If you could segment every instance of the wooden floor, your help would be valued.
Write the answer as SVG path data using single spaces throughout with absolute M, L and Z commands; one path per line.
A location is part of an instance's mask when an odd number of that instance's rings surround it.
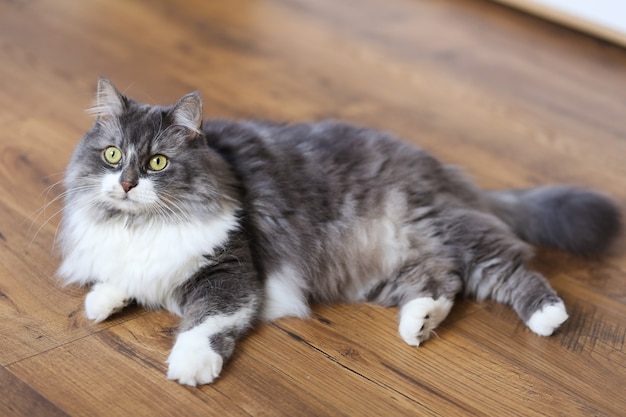
M 483 186 L 491 188 L 535 186 L 550 183 L 575 183 L 605 191 L 626 209 L 626 51 L 484 0 L 269 0 L 265 1 L 1 0 L 0 11 L 0 416 L 63 416 L 416 415 L 604 415 L 626 416 L 626 242 L 622 238 L 612 255 L 601 260 L 582 260 L 557 252 L 539 251 L 536 264 L 566 301 L 571 318 L 555 336 L 545 339 L 530 333 L 509 308 L 490 303 L 459 302 L 434 339 L 417 349 L 406 346 L 397 335 L 396 310 L 364 306 L 319 306 L 310 321 L 286 320 L 262 326 L 247 338 L 216 384 L 199 388 L 181 387 L 164 376 L 177 319 L 168 313 L 133 308 L 97 326 L 87 321 L 81 308 L 85 289 L 59 286 L 54 275 L 59 262 L 53 244 L 59 220 L 57 201 L 40 210 L 62 191 L 59 182 L 75 144 L 92 122 L 84 111 L 90 104 L 98 75 L 105 75 L 129 95 L 151 103 L 170 103 L 196 88 L 203 93 L 206 116 L 292 120 L 339 118 L 396 132 L 451 163 L 461 165 Z

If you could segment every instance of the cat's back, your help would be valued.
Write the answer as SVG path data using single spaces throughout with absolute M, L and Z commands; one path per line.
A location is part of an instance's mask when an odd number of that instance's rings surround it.
M 337 152 L 345 152 L 359 144 L 358 149 L 364 150 L 363 145 L 367 142 L 372 146 L 373 140 L 365 141 L 366 137 L 375 135 L 380 138 L 382 134 L 374 130 L 361 128 L 343 122 L 330 120 L 314 123 L 300 123 L 294 124 L 252 120 L 246 121 L 210 120 L 203 125 L 203 130 L 209 141 L 209 145 L 214 147 L 227 157 L 242 161 L 247 158 L 261 160 L 272 157 L 294 157 L 319 160 Z
M 427 152 L 388 133 L 339 121 L 330 120 L 314 123 L 282 124 L 260 121 L 208 121 L 203 128 L 210 146 L 214 147 L 231 165 L 244 184 L 248 196 L 260 203 L 274 206 L 285 200 L 285 209 L 303 210 L 314 202 L 318 213 L 325 212 L 333 219 L 344 204 L 348 200 L 358 214 L 378 209 L 390 192 L 406 195 L 408 205 L 419 206 L 430 204 L 434 198 L 458 201 L 475 206 L 480 205 L 475 189 L 459 172 L 444 165 Z
M 296 182 L 301 178 L 309 185 L 321 181 L 338 185 L 345 181 L 353 185 L 378 180 L 391 181 L 423 174 L 429 177 L 431 171 L 441 169 L 441 165 L 427 153 L 415 146 L 401 141 L 386 132 L 360 127 L 344 122 L 331 120 L 314 123 L 283 124 L 263 121 L 229 121 L 218 120 L 206 122 L 203 129 L 210 145 L 223 155 L 246 180 L 256 177 L 271 176 L 279 180 L 282 175 L 286 175 L 285 181 Z M 300 190 L 307 188 L 304 184 L 297 184 Z

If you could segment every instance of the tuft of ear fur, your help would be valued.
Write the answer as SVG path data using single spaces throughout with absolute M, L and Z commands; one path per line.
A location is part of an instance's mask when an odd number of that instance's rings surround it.
M 105 120 L 112 117 L 119 117 L 124 111 L 126 107 L 126 99 L 107 78 L 100 77 L 98 81 L 97 92 L 93 107 L 87 110 L 87 112 L 95 116 L 97 120 L 103 119 Z
M 182 97 L 175 106 L 172 113 L 175 124 L 188 129 L 192 132 L 199 134 L 201 131 L 203 112 L 202 111 L 202 101 L 198 92 L 193 92 Z

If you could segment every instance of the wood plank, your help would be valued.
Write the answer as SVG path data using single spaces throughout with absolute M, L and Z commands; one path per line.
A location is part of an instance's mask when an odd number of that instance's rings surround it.
M 620 380 L 625 376 L 623 366 L 615 367 L 614 360 L 620 361 L 619 355 L 610 360 L 595 355 L 585 355 L 584 359 L 595 372 L 582 374 L 571 370 L 564 364 L 581 360 L 579 352 L 563 352 L 562 333 L 552 338 L 538 338 L 517 321 L 516 315 L 504 307 L 489 304 L 487 309 L 477 309 L 471 316 L 444 324 L 437 332 L 440 336 L 417 348 L 406 347 L 394 332 L 381 332 L 381 326 L 368 326 L 366 322 L 355 329 L 355 323 L 363 320 L 364 310 L 371 315 L 368 307 L 325 308 L 318 312 L 318 319 L 304 324 L 293 321 L 279 322 L 278 327 L 301 338 L 354 372 L 366 374 L 372 379 L 422 403 L 435 403 L 433 397 L 464 407 L 447 409 L 447 413 L 502 415 L 586 415 L 585 410 L 612 415 L 623 408 L 626 402 L 620 399 L 608 404 L 593 399 L 602 396 L 601 391 L 616 395 Z M 507 401 L 503 401 L 497 381 L 507 381 Z M 550 363 L 558 362 L 560 371 L 553 375 Z M 623 343 L 618 343 L 612 349 L 623 350 Z M 504 355 L 497 354 L 507 348 L 511 349 Z M 594 387 L 590 389 L 588 381 L 595 381 Z M 446 369 L 445 374 L 438 374 L 439 369 Z M 602 384 L 603 377 L 612 382 Z M 384 323 L 384 320 L 371 320 L 375 323 Z M 445 409 L 437 403 L 436 410 Z
M 102 332 L 9 366 L 14 373 L 48 397 L 60 399 L 59 405 L 70 414 L 107 415 L 119 415 L 138 402 L 147 406 L 139 415 L 153 415 L 156 409 L 162 416 L 176 412 L 179 403 L 204 409 L 207 415 L 257 415 L 261 409 L 267 415 L 293 415 L 300 412 L 309 415 L 333 415 L 345 413 L 345 401 L 350 401 L 352 412 L 359 414 L 388 412 L 392 415 L 403 415 L 424 408 L 408 397 L 400 396 L 392 389 L 383 387 L 339 365 L 320 351 L 311 356 L 309 347 L 295 342 L 293 338 L 267 325 L 245 342 L 224 375 L 215 384 L 197 389 L 180 386 L 165 378 L 165 362 L 172 340 L 170 328 L 177 321 L 165 313 L 155 313 L 151 320 L 145 316 L 110 328 Z M 398 396 L 392 402 L 388 401 L 389 396 Z
M 510 323 L 502 323 L 502 316 L 506 317 L 501 306 L 494 306 L 493 315 L 487 310 L 478 312 L 474 325 L 458 328 L 464 344 L 471 344 L 484 352 L 485 356 L 494 358 L 495 362 L 504 361 L 507 368 L 520 369 L 525 377 L 532 374 L 534 381 L 526 380 L 523 384 L 528 388 L 532 388 L 529 392 L 534 404 L 538 397 L 544 396 L 546 410 L 552 410 L 546 414 L 557 414 L 564 410 L 566 415 L 622 415 L 626 409 L 626 401 L 621 394 L 626 373 L 623 360 L 623 341 L 612 345 L 614 355 L 611 359 L 595 352 L 568 351 L 564 348 L 571 342 L 572 332 L 592 333 L 595 324 L 577 320 L 580 316 L 577 310 L 581 309 L 581 304 L 570 305 L 575 308 L 572 321 L 565 325 L 559 334 L 551 339 L 537 338 L 526 330 L 520 327 L 520 335 L 513 338 L 518 343 L 512 344 L 497 338 L 503 334 L 499 329 L 510 329 Z M 574 330 L 571 326 L 575 324 L 587 327 Z M 535 405 L 525 404 L 524 409 L 533 407 Z M 517 401 L 523 403 L 524 396 L 520 396 Z M 551 402 L 550 398 L 561 398 Z M 535 381 L 542 381 L 537 385 Z
M 181 410 L 209 410 L 214 415 L 248 415 L 209 386 L 212 394 L 203 396 L 195 389 L 182 388 L 164 377 L 167 350 L 151 346 L 141 335 L 158 340 L 159 333 L 146 333 L 146 329 L 155 330 L 156 322 L 139 319 L 130 321 L 121 331 L 135 340 L 135 347 L 121 339 L 114 331 L 105 331 L 91 337 L 84 338 L 9 366 L 11 371 L 48 398 L 54 398 L 57 405 L 71 415 L 109 416 L 114 415 L 127 415 L 131 409 L 133 415 L 142 416 L 167 415 L 180 415 Z M 161 321 L 171 322 L 171 318 L 164 313 L 160 317 Z M 138 342 L 143 348 L 135 349 Z
M 20 380 L 3 367 L 0 367 L 0 391 L 2 394 L 0 397 L 0 415 L 7 417 L 27 416 L 38 417 L 57 417 L 68 416 L 64 412 L 42 396 L 36 391 Z

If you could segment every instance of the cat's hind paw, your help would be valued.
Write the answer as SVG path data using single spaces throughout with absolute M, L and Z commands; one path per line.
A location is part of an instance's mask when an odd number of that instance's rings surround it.
M 535 333 L 542 336 L 549 336 L 564 322 L 568 319 L 568 315 L 562 301 L 555 304 L 544 305 L 543 307 L 535 312 L 525 324 Z
M 87 318 L 97 323 L 103 321 L 126 306 L 129 300 L 125 293 L 115 288 L 105 284 L 96 284 L 87 295 L 85 301 L 85 313 Z
M 223 364 L 223 358 L 212 349 L 207 338 L 201 337 L 192 331 L 190 332 L 184 332 L 179 335 L 175 344 L 167 361 L 169 365 L 167 377 L 184 385 L 195 386 L 199 384 L 208 384 L 214 381 L 220 374 Z
M 400 313 L 400 320 L 399 331 L 400 335 L 406 343 L 412 346 L 418 346 L 430 337 L 434 330 L 448 315 L 453 305 L 453 301 L 444 297 L 434 299 L 431 297 L 421 297 L 412 300 L 402 306 Z

